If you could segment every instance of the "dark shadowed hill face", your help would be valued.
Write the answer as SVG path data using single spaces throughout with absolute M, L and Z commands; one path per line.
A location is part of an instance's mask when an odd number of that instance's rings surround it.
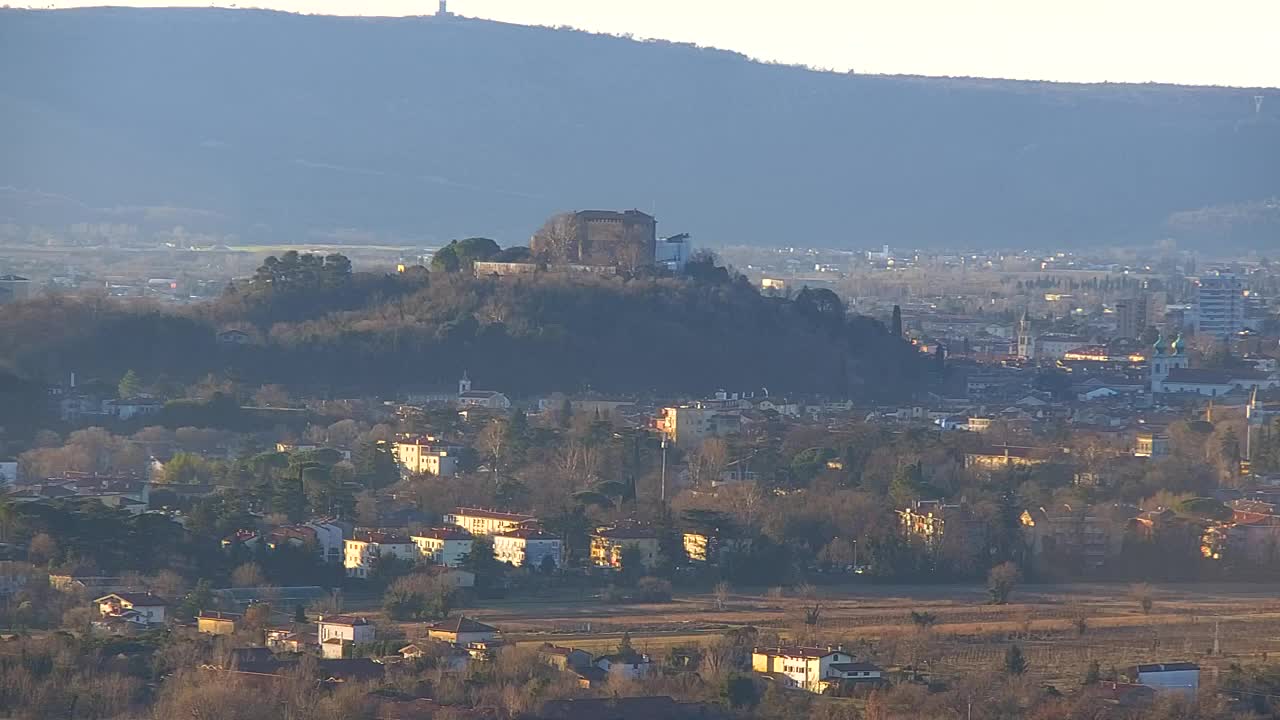
M 1252 90 L 1115 85 L 1093 86 L 840 75 L 753 63 L 727 52 L 477 21 L 311 17 L 252 11 L 95 9 L 57 12 L 0 11 L 0 188 L 0 220 L 47 223 L 110 219 L 231 232 L 252 240 L 299 241 L 340 230 L 370 231 L 381 241 L 437 241 L 478 234 L 521 243 L 550 213 L 570 207 L 638 208 L 657 213 L 660 233 L 690 230 L 704 243 L 1028 245 L 1152 240 L 1171 234 L 1212 241 L 1196 223 L 1168 223 L 1173 213 L 1280 197 L 1280 91 L 1255 114 Z

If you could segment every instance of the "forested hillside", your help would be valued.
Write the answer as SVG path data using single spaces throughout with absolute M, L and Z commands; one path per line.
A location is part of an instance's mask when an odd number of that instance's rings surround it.
M 113 383 L 130 369 L 149 381 L 191 382 L 211 373 L 251 383 L 270 383 L 346 395 L 388 393 L 407 387 L 450 388 L 465 369 L 481 386 L 517 394 L 590 389 L 613 392 L 704 393 L 720 388 L 822 393 L 863 398 L 903 396 L 921 376 L 925 361 L 904 341 L 890 337 L 882 323 L 865 317 L 847 317 L 839 300 L 830 291 L 803 292 L 793 300 L 761 296 L 746 280 L 706 264 L 695 278 L 580 276 L 554 273 L 479 280 L 465 273 L 428 273 L 420 268 L 398 276 L 320 273 L 290 282 L 241 284 L 218 301 L 179 312 L 107 299 L 50 298 L 6 307 L 0 321 L 0 365 L 27 379 L 62 380 L 74 371 L 82 380 L 99 379 Z M 247 345 L 220 345 L 216 333 L 227 328 L 243 329 L 251 336 Z
M 1280 194 L 1280 95 L 1265 90 L 1133 85 L 1073 85 L 979 80 L 845 75 L 757 63 L 725 51 L 470 20 L 341 18 L 206 9 L 0 11 L 0 221 L 53 227 L 78 221 L 120 223 L 153 230 L 174 228 L 273 243 L 337 238 L 433 244 L 477 233 L 520 245 L 548 214 L 573 207 L 631 208 L 655 212 L 668 233 L 692 231 L 703 244 L 744 244 L 1013 246 L 1151 241 L 1171 236 L 1202 247 L 1267 246 L 1275 240 L 1277 222 L 1232 208 L 1261 207 Z

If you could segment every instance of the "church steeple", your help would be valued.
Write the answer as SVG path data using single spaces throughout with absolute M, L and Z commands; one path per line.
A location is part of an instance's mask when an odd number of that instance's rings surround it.
M 470 392 L 472 384 L 465 370 L 462 377 L 459 381 L 459 388 L 458 393 L 460 396 L 468 392 Z
M 1153 345 L 1153 354 L 1156 356 L 1161 356 L 1165 354 L 1165 350 L 1166 348 L 1163 333 L 1161 331 Z

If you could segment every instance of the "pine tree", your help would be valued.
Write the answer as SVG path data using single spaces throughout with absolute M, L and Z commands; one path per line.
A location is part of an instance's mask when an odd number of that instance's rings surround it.
M 381 441 L 373 441 L 359 445 L 353 457 L 354 477 L 357 482 L 369 489 L 377 490 L 395 483 L 400 479 L 399 467 L 389 445 Z
M 1004 660 L 1004 667 L 1007 674 L 1016 676 L 1024 674 L 1029 666 L 1024 654 L 1020 647 L 1016 644 L 1010 646 L 1006 652 Z
M 119 398 L 124 399 L 132 398 L 137 396 L 141 390 L 141 380 L 134 370 L 130 369 L 125 374 L 119 382 L 117 390 Z

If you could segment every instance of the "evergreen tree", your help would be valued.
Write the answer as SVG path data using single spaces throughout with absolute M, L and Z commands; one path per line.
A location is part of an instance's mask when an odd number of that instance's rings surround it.
M 291 522 L 300 522 L 306 518 L 307 500 L 303 488 L 303 483 L 300 479 L 284 477 L 277 480 L 274 485 L 271 505 L 273 511 L 287 515 Z
M 899 305 L 895 304 L 892 309 L 891 327 L 890 331 L 893 336 L 900 339 L 903 335 L 902 313 Z
M 1098 660 L 1094 660 L 1089 663 L 1082 684 L 1086 686 L 1095 685 L 1099 683 L 1101 678 L 1100 666 Z
M 1010 646 L 1006 652 L 1004 660 L 1004 669 L 1007 674 L 1017 676 L 1024 674 L 1029 666 L 1024 654 L 1019 645 L 1015 644 Z
M 400 476 L 399 467 L 388 443 L 381 441 L 373 441 L 360 444 L 353 456 L 354 480 L 368 489 L 377 490 L 398 482 Z
M 125 374 L 120 380 L 117 388 L 119 398 L 126 399 L 136 397 L 141 391 L 142 384 L 140 378 L 134 370 L 130 369 Z

